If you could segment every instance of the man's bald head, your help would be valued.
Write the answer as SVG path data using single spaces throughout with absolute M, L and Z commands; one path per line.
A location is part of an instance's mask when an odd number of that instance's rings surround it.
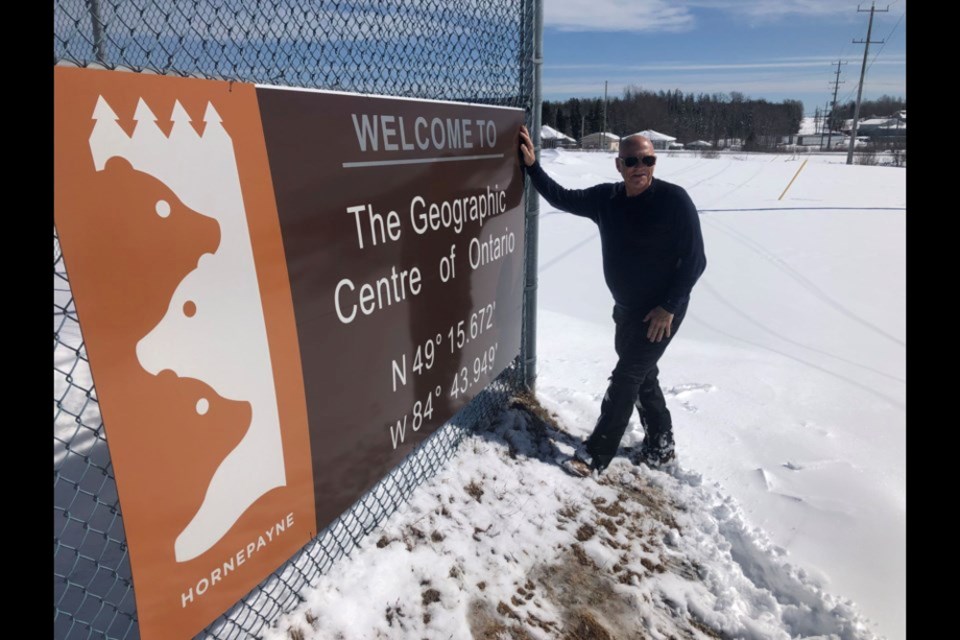
M 616 166 L 623 178 L 628 196 L 638 195 L 651 186 L 653 180 L 655 156 L 655 150 L 651 141 L 643 135 L 635 134 L 621 140 L 619 151 L 619 156 L 616 160 Z M 629 168 L 625 163 L 623 158 L 644 158 L 652 155 L 654 160 L 647 164 L 638 162 Z
M 651 141 L 645 136 L 639 134 L 635 134 L 621 139 L 620 148 L 620 152 L 622 156 L 637 155 L 655 155 L 655 150 Z

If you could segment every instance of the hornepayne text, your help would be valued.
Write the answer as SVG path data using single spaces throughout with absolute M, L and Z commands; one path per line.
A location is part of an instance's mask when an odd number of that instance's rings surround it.
M 209 576 L 204 576 L 197 581 L 196 585 L 181 593 L 181 605 L 184 609 L 197 598 L 202 596 L 245 563 L 251 556 L 273 541 L 294 525 L 294 516 L 291 512 L 252 541 L 210 571 Z

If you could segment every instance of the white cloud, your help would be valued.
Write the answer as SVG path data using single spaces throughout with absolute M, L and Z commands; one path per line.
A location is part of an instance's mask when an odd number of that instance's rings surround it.
M 544 5 L 544 25 L 566 31 L 634 31 L 679 32 L 693 29 L 696 22 L 695 11 L 708 9 L 727 12 L 744 18 L 753 23 L 764 23 L 791 17 L 820 17 L 832 15 L 855 17 L 859 4 L 858 0 L 591 0 L 587 6 L 582 0 L 545 0 Z M 895 11 L 904 11 L 907 0 L 894 0 Z
M 552 71 L 583 70 L 603 70 L 607 69 L 622 73 L 640 71 L 653 72 L 700 71 L 711 71 L 763 69 L 818 68 L 832 67 L 833 58 L 825 57 L 807 59 L 796 58 L 762 62 L 730 63 L 663 63 L 644 65 L 625 65 L 614 63 L 586 64 L 563 64 L 557 65 L 545 64 L 545 69 Z M 874 65 L 905 65 L 905 57 L 898 56 L 890 58 L 878 59 Z
M 689 10 L 680 3 L 667 0 L 593 0 L 587 5 L 581 0 L 544 0 L 544 25 L 566 31 L 665 31 L 675 32 L 689 30 L 694 26 L 694 20 Z
M 815 17 L 833 15 L 855 15 L 858 7 L 867 11 L 867 3 L 856 0 L 680 0 L 680 3 L 692 7 L 722 10 L 741 15 L 759 21 L 770 21 L 792 16 Z M 905 10 L 906 0 L 896 0 L 889 5 L 896 5 L 895 11 Z M 877 9 L 884 10 L 888 4 L 881 4 Z

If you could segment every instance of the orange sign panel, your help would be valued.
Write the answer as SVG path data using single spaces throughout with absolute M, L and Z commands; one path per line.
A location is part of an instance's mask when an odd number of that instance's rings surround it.
M 141 636 L 148 640 L 193 637 L 316 535 L 316 523 L 307 414 L 294 310 L 256 93 L 253 85 L 118 72 L 55 67 L 55 219 L 108 436 L 129 545 Z

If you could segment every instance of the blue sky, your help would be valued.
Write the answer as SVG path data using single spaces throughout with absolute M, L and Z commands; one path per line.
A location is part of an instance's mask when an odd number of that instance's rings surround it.
M 848 62 L 841 67 L 839 101 L 855 100 L 864 47 L 851 40 L 865 40 L 869 13 L 859 13 L 857 0 L 544 0 L 544 100 L 560 100 L 572 97 L 603 97 L 604 81 L 609 81 L 609 96 L 621 96 L 624 88 L 633 85 L 656 91 L 680 88 L 684 93 L 728 93 L 736 90 L 750 97 L 778 102 L 785 99 L 801 100 L 808 115 L 831 99 L 836 59 Z M 877 4 L 877 9 L 889 8 L 888 13 L 876 13 L 871 41 L 887 40 L 884 45 L 871 44 L 863 95 L 866 100 L 885 94 L 906 97 L 906 0 Z M 858 4 L 862 10 L 869 10 L 870 1 Z

